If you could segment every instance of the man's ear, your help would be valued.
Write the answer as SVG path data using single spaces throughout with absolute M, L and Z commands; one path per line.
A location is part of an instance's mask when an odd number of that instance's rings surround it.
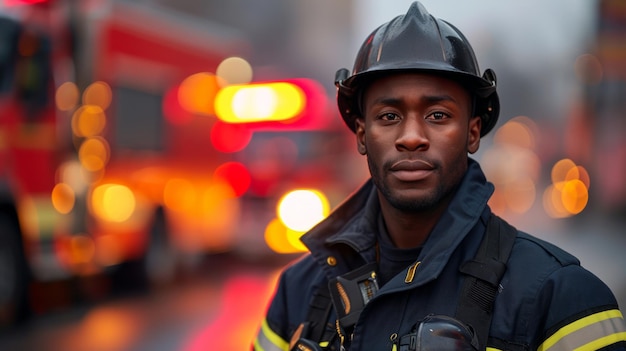
M 362 155 L 365 155 L 367 152 L 365 144 L 365 124 L 363 118 L 359 117 L 355 119 L 355 132 L 358 152 Z
M 469 122 L 468 135 L 468 152 L 473 155 L 479 149 L 480 141 L 480 135 L 482 123 L 482 119 L 478 116 L 474 116 L 476 117 L 471 118 Z

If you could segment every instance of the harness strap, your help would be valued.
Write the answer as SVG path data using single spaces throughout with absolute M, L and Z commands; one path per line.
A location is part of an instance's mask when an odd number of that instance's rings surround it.
M 482 241 L 475 258 L 464 263 L 460 268 L 460 272 L 468 275 L 464 280 L 464 284 L 461 291 L 461 297 L 457 307 L 456 318 L 466 323 L 472 327 L 477 335 L 481 351 L 486 348 L 494 303 L 499 287 L 499 283 L 506 269 L 506 263 L 510 254 L 517 235 L 517 230 L 502 219 L 492 213 L 487 226 L 486 234 Z

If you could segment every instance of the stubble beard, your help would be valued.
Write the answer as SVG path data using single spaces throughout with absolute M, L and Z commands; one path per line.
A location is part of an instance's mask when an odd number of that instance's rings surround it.
M 383 169 L 389 169 L 378 167 L 368 157 L 368 165 L 372 179 L 379 192 L 391 206 L 402 212 L 409 213 L 417 213 L 426 212 L 435 209 L 441 202 L 444 199 L 451 195 L 458 185 L 458 181 L 454 184 L 448 184 L 444 181 L 437 182 L 435 187 L 423 196 L 416 198 L 406 198 L 399 196 L 393 192 L 386 179 L 381 173 Z M 440 174 L 441 168 L 436 166 L 436 179 L 442 179 Z

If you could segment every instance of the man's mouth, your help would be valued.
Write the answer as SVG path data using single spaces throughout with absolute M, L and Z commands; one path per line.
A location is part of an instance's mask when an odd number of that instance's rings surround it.
M 391 174 L 401 181 L 409 182 L 422 180 L 427 177 L 433 172 L 435 168 L 433 164 L 429 162 L 422 160 L 402 160 L 393 164 L 390 168 Z

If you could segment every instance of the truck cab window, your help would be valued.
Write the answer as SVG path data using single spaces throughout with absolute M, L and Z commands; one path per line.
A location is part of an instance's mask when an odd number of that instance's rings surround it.
M 159 151 L 163 150 L 164 131 L 162 105 L 163 97 L 161 95 L 126 86 L 116 86 L 114 94 L 117 98 L 113 103 L 114 110 L 110 117 L 115 117 L 114 126 L 114 136 L 112 146 L 114 150 Z

